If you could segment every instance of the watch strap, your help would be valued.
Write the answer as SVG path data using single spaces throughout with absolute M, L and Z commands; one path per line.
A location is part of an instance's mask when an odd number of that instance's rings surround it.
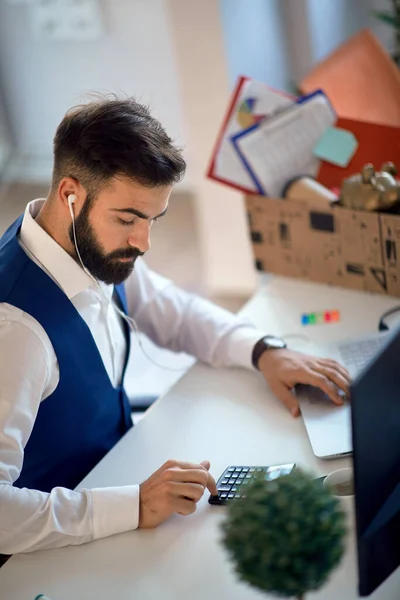
M 267 350 L 278 349 L 278 347 L 275 348 L 273 345 L 268 343 L 268 339 L 278 339 L 274 336 L 263 336 L 255 345 L 253 349 L 252 356 L 252 363 L 255 368 L 259 370 L 258 364 L 262 354 Z M 286 344 L 282 339 L 282 344 L 281 349 L 286 348 Z

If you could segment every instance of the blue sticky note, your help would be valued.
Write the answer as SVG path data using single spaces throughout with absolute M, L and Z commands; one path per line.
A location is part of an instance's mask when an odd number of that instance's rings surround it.
M 340 128 L 331 127 L 327 129 L 314 148 L 313 153 L 317 158 L 342 167 L 347 167 L 350 161 L 354 155 L 358 147 L 358 143 L 353 133 Z
M 307 314 L 303 314 L 301 318 L 302 325 L 308 325 L 309 323 L 309 315 Z

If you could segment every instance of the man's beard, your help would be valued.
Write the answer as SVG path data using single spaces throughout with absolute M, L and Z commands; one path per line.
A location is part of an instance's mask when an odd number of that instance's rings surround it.
M 134 248 L 128 248 L 124 250 L 117 250 L 108 254 L 104 253 L 89 222 L 89 215 L 92 204 L 91 198 L 87 197 L 86 201 L 79 215 L 75 220 L 75 225 L 76 239 L 78 250 L 85 268 L 96 278 L 107 284 L 112 284 L 117 285 L 126 280 L 133 270 L 136 258 L 145 254 Z M 69 237 L 76 251 L 72 223 L 69 230 Z M 128 262 L 119 262 L 119 258 L 131 258 L 132 260 Z

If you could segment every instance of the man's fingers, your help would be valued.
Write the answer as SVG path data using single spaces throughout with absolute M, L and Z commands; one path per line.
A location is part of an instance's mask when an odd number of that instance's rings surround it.
M 316 370 L 324 375 L 331 381 L 340 389 L 348 396 L 350 392 L 349 387 L 347 380 L 343 377 L 341 373 L 329 367 L 321 365 L 314 369 Z
M 179 468 L 185 470 L 190 470 L 201 469 L 205 468 L 204 465 L 181 461 L 173 460 L 169 460 L 160 468 L 164 470 L 170 468 Z M 205 462 L 209 462 L 207 461 L 202 461 Z
M 272 387 L 271 386 L 271 390 L 278 399 L 285 405 L 292 415 L 294 417 L 298 417 L 300 413 L 298 401 L 292 392 L 283 384 L 279 383 Z
M 215 480 L 211 475 L 212 474 L 208 473 L 208 477 L 207 486 L 206 486 L 209 490 L 211 494 L 216 495 L 218 494 L 218 492 Z M 208 472 L 211 466 L 210 461 L 206 460 L 202 461 L 201 461 L 200 465 L 204 467 Z
M 204 493 L 205 487 L 200 484 L 194 483 L 184 483 L 170 482 L 169 487 L 169 491 L 171 495 L 175 498 L 184 498 L 192 501 L 197 503 L 202 497 Z
M 171 481 L 187 483 L 196 483 L 201 484 L 204 488 L 208 488 L 213 495 L 217 495 L 217 490 L 216 483 L 214 479 L 204 466 L 198 465 L 193 465 L 194 468 L 183 469 L 179 467 L 171 467 L 165 470 L 163 475 L 167 480 Z M 191 463 L 186 463 L 187 465 L 191 465 Z
M 217 488 L 215 479 L 209 474 L 209 478 L 207 484 L 207 488 L 213 496 L 218 494 L 218 490 Z
M 343 405 L 343 400 L 339 394 L 336 386 L 324 375 L 316 371 L 309 369 L 305 369 L 299 377 L 299 383 L 311 385 L 320 388 L 335 404 L 339 405 Z
M 186 516 L 191 514 L 195 512 L 196 510 L 196 503 L 190 500 L 188 500 L 181 498 L 183 499 L 177 499 L 175 506 L 175 512 L 178 514 Z
M 185 469 L 181 469 L 178 467 L 174 467 L 169 469 L 164 473 L 164 476 L 167 480 L 171 481 L 189 483 L 196 483 L 200 484 L 204 487 L 206 487 L 208 482 L 209 474 L 206 470 L 201 468 Z
M 333 360 L 329 359 L 321 359 L 317 361 L 318 366 L 319 365 L 323 365 L 321 366 L 327 367 L 339 373 L 347 383 L 349 385 L 350 385 L 352 380 L 350 374 L 346 368 L 339 363 Z
M 187 496 L 191 498 L 199 500 L 207 487 L 211 494 L 216 495 L 218 494 L 216 483 L 213 477 L 209 474 L 207 474 L 207 478 L 204 480 L 200 480 L 196 479 L 196 474 L 195 474 L 189 479 L 183 476 L 189 472 L 181 471 L 176 479 L 172 483 L 183 486 L 183 487 L 179 488 L 182 490 L 184 486 L 187 485 L 192 489 L 194 494 L 196 488 L 198 491 L 200 486 L 201 490 L 201 493 L 198 497 L 196 494 L 193 496 L 187 492 L 187 494 L 182 491 L 177 494 L 178 495 Z M 191 471 L 190 473 L 195 473 Z
M 210 473 L 208 473 L 207 487 L 211 494 L 216 495 L 218 494 L 218 492 L 215 479 L 212 477 Z M 199 463 L 203 466 L 209 471 L 210 467 L 210 461 L 206 460 Z

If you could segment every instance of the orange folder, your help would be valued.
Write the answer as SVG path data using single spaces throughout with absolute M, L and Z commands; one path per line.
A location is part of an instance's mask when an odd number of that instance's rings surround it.
M 300 84 L 300 88 L 305 95 L 321 88 L 326 93 L 340 117 L 395 126 L 400 126 L 400 70 L 370 30 L 363 30 L 352 37 L 313 69 L 303 80 Z
M 317 180 L 328 188 L 339 187 L 344 179 L 360 171 L 364 164 L 369 163 L 373 163 L 376 170 L 380 170 L 382 163 L 389 161 L 394 162 L 400 171 L 400 127 L 394 127 L 343 118 L 339 118 L 336 124 L 337 127 L 350 131 L 354 134 L 358 142 L 358 147 L 355 154 L 347 167 L 343 168 L 321 160 L 321 166 L 317 178 Z

